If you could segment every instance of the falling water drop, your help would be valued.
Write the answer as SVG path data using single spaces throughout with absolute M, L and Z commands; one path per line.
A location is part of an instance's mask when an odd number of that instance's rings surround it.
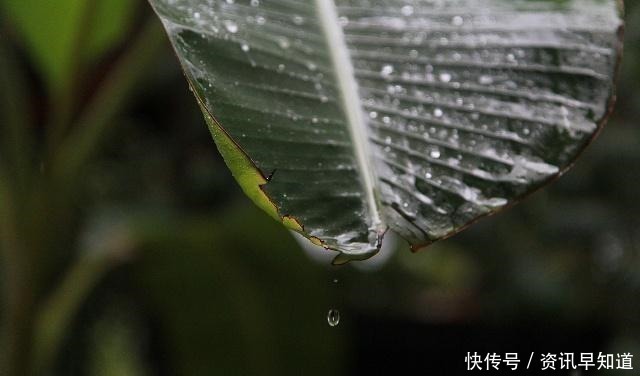
M 327 315 L 327 320 L 328 324 L 332 327 L 334 327 L 338 325 L 340 320 L 340 312 L 336 309 L 330 309 Z

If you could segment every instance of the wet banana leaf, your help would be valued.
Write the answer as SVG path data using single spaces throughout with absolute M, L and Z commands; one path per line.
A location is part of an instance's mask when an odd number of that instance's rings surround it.
M 621 4 L 612 0 L 150 0 L 167 31 L 219 149 L 245 193 L 272 216 L 327 249 L 340 251 L 335 263 L 367 258 L 376 253 L 386 230 L 396 231 L 417 249 L 462 230 L 477 219 L 503 209 L 566 171 L 603 125 L 613 100 L 613 80 L 621 52 Z

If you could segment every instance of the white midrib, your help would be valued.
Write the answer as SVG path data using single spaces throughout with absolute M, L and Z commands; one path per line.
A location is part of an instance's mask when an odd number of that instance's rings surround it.
M 364 118 L 353 68 L 342 29 L 340 25 L 336 8 L 333 0 L 316 0 L 316 4 L 320 23 L 325 35 L 332 63 L 335 69 L 338 86 L 342 95 L 342 101 L 347 118 L 351 137 L 354 147 L 359 171 L 361 176 L 370 215 L 372 219 L 372 227 L 376 228 L 382 223 L 375 196 L 375 174 L 370 162 L 371 155 L 369 147 L 366 124 Z

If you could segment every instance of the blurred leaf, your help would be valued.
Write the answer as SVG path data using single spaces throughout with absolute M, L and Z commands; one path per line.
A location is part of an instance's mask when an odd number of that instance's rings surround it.
M 1 9 L 15 29 L 42 77 L 54 93 L 67 87 L 73 79 L 77 79 L 78 70 L 86 60 L 99 56 L 122 40 L 129 30 L 132 12 L 136 2 L 129 0 L 59 0 L 53 1 L 31 0 L 3 0 L 0 4 Z
M 311 263 L 288 234 L 255 208 L 236 205 L 213 221 L 209 215 L 200 219 L 175 217 L 175 221 L 159 222 L 156 215 L 148 225 L 143 238 L 147 239 L 143 255 L 134 272 L 135 282 L 143 296 L 144 304 L 154 315 L 153 319 L 160 327 L 171 358 L 166 361 L 176 367 L 169 373 L 192 376 L 217 374 L 224 375 L 338 375 L 343 363 L 345 326 L 330 328 L 325 319 L 330 306 L 329 291 L 333 286 L 322 267 Z
M 91 29 L 91 37 L 88 41 L 84 51 L 88 60 L 98 57 L 111 48 L 121 42 L 126 36 L 130 35 L 130 29 L 132 25 L 135 7 L 137 0 L 102 0 L 96 2 L 95 9 L 95 15 Z
M 324 247 L 343 253 L 333 262 L 367 258 L 376 253 L 386 227 L 395 230 L 417 249 L 462 230 L 477 219 L 507 207 L 567 170 L 602 126 L 613 97 L 613 78 L 619 58 L 621 21 L 617 1 L 576 0 L 555 2 L 543 1 L 467 0 L 414 3 L 358 0 L 301 2 L 268 2 L 192 0 L 151 0 L 164 24 L 223 157 L 247 195 L 270 214 Z
M 135 324 L 131 319 L 127 319 L 124 314 L 118 312 L 114 310 L 114 312 L 98 321 L 93 329 L 93 340 L 90 357 L 91 357 L 91 370 L 89 374 L 95 376 L 143 376 L 149 374 L 146 369 L 142 357 L 139 341 L 136 330 Z

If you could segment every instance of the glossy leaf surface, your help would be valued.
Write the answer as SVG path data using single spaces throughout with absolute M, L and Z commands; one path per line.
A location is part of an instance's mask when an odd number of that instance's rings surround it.
M 385 230 L 395 230 L 417 248 L 456 233 L 475 220 L 506 207 L 565 171 L 600 129 L 613 99 L 613 82 L 621 47 L 621 10 L 615 0 L 421 0 L 409 1 L 387 0 L 151 0 L 161 18 L 225 160 L 247 194 L 266 211 L 319 244 L 343 253 L 335 262 L 365 258 L 375 253 Z

